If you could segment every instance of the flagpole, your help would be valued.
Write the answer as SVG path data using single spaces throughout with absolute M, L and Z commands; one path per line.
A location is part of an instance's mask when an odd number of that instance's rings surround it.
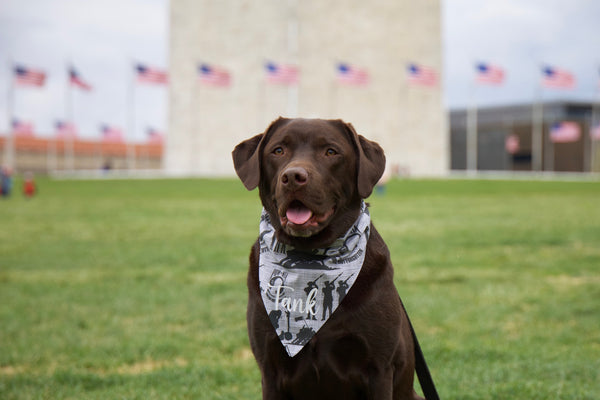
M 339 111 L 340 113 L 339 104 L 339 90 L 340 86 L 338 74 L 339 74 L 339 70 L 340 60 L 334 60 L 333 65 L 335 69 L 333 77 L 330 84 L 330 99 L 329 110 L 330 114 L 329 118 L 339 118 Z
M 338 86 L 336 81 L 336 77 L 334 77 L 330 84 L 330 93 L 329 118 L 336 118 L 337 116 L 337 88 Z
M 49 174 L 57 170 L 58 158 L 57 154 L 58 140 L 57 136 L 58 130 L 58 121 L 55 121 L 55 131 L 54 136 L 48 139 L 47 146 L 47 152 L 46 156 L 47 160 L 47 169 Z M 65 104 L 68 95 L 68 91 L 66 89 L 65 94 Z M 67 86 L 68 84 L 68 78 L 67 80 Z
M 591 131 L 593 120 L 593 115 L 594 105 L 592 101 L 592 114 L 590 117 L 590 122 L 589 127 L 587 130 L 588 134 L 584 133 L 587 131 L 585 129 L 581 129 L 582 133 L 581 137 L 583 150 L 583 159 L 582 172 L 591 172 L 591 162 L 590 164 L 591 156 L 591 152 L 592 144 L 591 137 L 589 134 Z M 582 121 L 582 128 L 585 128 L 585 121 Z
M 65 112 L 66 118 L 66 123 L 71 125 L 72 128 L 74 128 L 74 118 L 72 92 L 72 85 L 70 81 L 70 61 L 67 64 L 67 72 L 69 76 L 67 80 L 66 95 L 66 108 Z M 67 162 L 66 164 L 67 170 L 71 171 L 75 171 L 74 146 L 74 140 L 72 132 L 65 132 L 65 135 L 63 143 L 66 145 L 64 150 Z
M 542 91 L 541 83 L 538 84 L 535 91 L 534 100 L 532 106 L 532 171 L 542 171 L 543 130 L 543 114 Z
M 190 133 L 191 136 L 190 141 L 190 172 L 193 176 L 199 174 L 200 167 L 201 167 L 197 160 L 199 156 L 198 152 L 200 141 L 200 129 L 202 113 L 198 108 L 198 91 L 197 87 L 199 83 L 196 75 L 192 85 L 191 102 L 191 119 L 192 117 Z
M 590 172 L 596 172 L 595 166 L 596 160 L 596 153 L 597 143 L 600 139 L 595 141 L 591 135 L 592 131 L 597 123 L 600 130 L 600 82 L 597 91 L 598 98 L 592 105 L 592 111 L 591 122 L 589 131 L 590 139 Z
M 597 101 L 592 99 L 591 106 L 591 113 L 587 133 L 583 130 L 582 138 L 583 150 L 583 172 L 586 172 L 586 166 L 587 168 L 587 172 L 592 173 L 594 165 L 594 141 L 592 136 L 592 132 L 596 119 L 596 115 Z M 596 87 L 596 93 L 600 96 L 600 80 Z
M 555 144 L 552 139 L 551 134 L 549 130 L 548 135 L 543 136 L 543 141 L 546 149 L 547 149 L 544 155 L 545 160 L 544 164 L 545 166 L 544 170 L 554 172 L 554 164 Z M 555 121 L 557 120 L 553 112 L 550 117 L 551 117 L 550 121 L 554 120 Z M 550 124 L 550 131 L 553 126 Z
M 298 30 L 297 7 L 297 0 L 288 0 L 288 25 L 287 46 L 288 54 L 292 59 L 294 65 L 299 69 L 298 56 Z M 288 84 L 287 114 L 291 117 L 297 117 L 298 112 L 299 94 L 299 80 L 296 84 L 292 83 Z
M 135 149 L 133 141 L 135 134 L 135 81 L 136 77 L 135 70 L 135 62 L 132 61 L 131 65 L 132 69 L 130 71 L 131 76 L 128 94 L 128 114 L 127 116 L 128 120 L 127 124 L 128 128 L 128 136 L 126 141 L 127 163 L 128 169 L 131 171 L 135 169 Z
M 47 152 L 46 156 L 47 160 L 47 169 L 48 173 L 52 173 L 52 172 L 57 170 L 57 140 L 56 135 L 48 139 L 47 146 Z
M 15 87 L 14 81 L 15 79 L 14 65 L 11 59 L 9 61 L 9 76 L 10 76 L 7 96 L 7 118 L 8 128 L 4 151 L 4 165 L 8 168 L 13 169 L 14 165 L 15 149 L 13 127 L 12 125 L 14 109 Z
M 265 67 L 267 60 L 261 60 L 262 71 L 261 78 L 259 81 L 259 102 L 258 123 L 257 130 L 264 129 L 263 127 L 268 119 L 267 110 L 267 96 L 268 98 L 267 89 L 267 81 Z
M 260 131 L 260 126 L 265 124 L 263 123 L 266 119 L 266 86 L 265 79 L 264 77 L 258 80 L 258 100 L 257 105 L 258 103 L 257 122 L 257 131 Z
M 298 109 L 298 92 L 299 94 L 298 86 L 291 83 L 288 87 L 288 108 L 287 112 L 289 117 L 293 118 L 297 117 Z
M 467 111 L 467 126 L 466 149 L 466 165 L 467 171 L 474 173 L 477 171 L 478 145 L 478 129 L 476 97 L 475 83 L 471 82 L 470 98 L 470 105 Z

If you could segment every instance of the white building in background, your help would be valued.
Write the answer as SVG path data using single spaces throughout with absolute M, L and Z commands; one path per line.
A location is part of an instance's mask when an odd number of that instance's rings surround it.
M 449 170 L 449 138 L 442 98 L 442 53 L 440 0 L 375 0 L 368 2 L 352 0 L 171 0 L 169 127 L 164 158 L 165 169 L 168 174 L 234 175 L 230 153 L 237 143 L 264 130 L 270 122 L 280 116 L 297 117 L 340 118 L 352 123 L 359 133 L 380 143 L 385 150 L 389 166 L 411 175 L 443 175 Z M 264 63 L 268 61 L 298 65 L 300 76 L 296 86 L 277 85 L 266 83 Z M 197 67 L 202 62 L 228 69 L 232 80 L 228 87 L 210 87 L 199 82 Z M 367 69 L 370 82 L 364 86 L 342 85 L 336 81 L 336 65 L 341 62 Z M 407 66 L 410 62 L 432 68 L 438 75 L 438 86 L 410 85 L 407 79 Z

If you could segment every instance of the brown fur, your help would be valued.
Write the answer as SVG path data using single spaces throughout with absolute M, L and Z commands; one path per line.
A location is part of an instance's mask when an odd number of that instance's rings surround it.
M 252 246 L 248 279 L 249 294 L 247 319 L 250 344 L 262 374 L 263 400 L 287 399 L 334 400 L 338 399 L 411 400 L 419 398 L 413 390 L 414 368 L 414 349 L 408 322 L 393 282 L 393 271 L 387 246 L 372 225 L 371 232 L 361 273 L 347 295 L 328 321 L 295 357 L 289 357 L 271 324 L 262 302 L 258 279 L 259 249 L 258 241 Z M 234 167 L 248 191 L 258 187 L 262 204 L 270 215 L 279 240 L 305 250 L 327 246 L 347 231 L 359 215 L 361 200 L 369 196 L 384 170 L 385 158 L 380 146 L 357 134 L 352 126 L 339 120 L 299 119 L 280 118 L 272 123 L 265 132 L 239 144 L 233 151 Z M 286 209 L 299 201 L 311 210 L 318 220 L 316 226 L 296 226 L 286 221 Z

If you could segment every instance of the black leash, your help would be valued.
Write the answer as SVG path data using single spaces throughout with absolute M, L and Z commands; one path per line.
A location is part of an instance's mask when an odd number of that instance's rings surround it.
M 418 379 L 422 390 L 426 400 L 439 400 L 439 397 L 428 367 L 419 343 L 413 327 L 405 307 L 404 306 L 402 300 L 400 300 L 409 324 L 410 330 L 413 338 L 415 358 L 415 367 Z

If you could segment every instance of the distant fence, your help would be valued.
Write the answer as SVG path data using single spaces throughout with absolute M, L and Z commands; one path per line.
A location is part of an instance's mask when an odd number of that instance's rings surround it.
M 14 136 L 14 169 L 18 172 L 50 173 L 55 171 L 107 169 L 126 169 L 147 170 L 158 169 L 162 168 L 163 144 L 129 144 L 122 142 L 106 142 L 78 139 L 72 141 L 68 140 L 31 137 L 24 137 Z M 5 149 L 7 137 L 0 137 L 0 165 L 4 165 L 6 156 Z

